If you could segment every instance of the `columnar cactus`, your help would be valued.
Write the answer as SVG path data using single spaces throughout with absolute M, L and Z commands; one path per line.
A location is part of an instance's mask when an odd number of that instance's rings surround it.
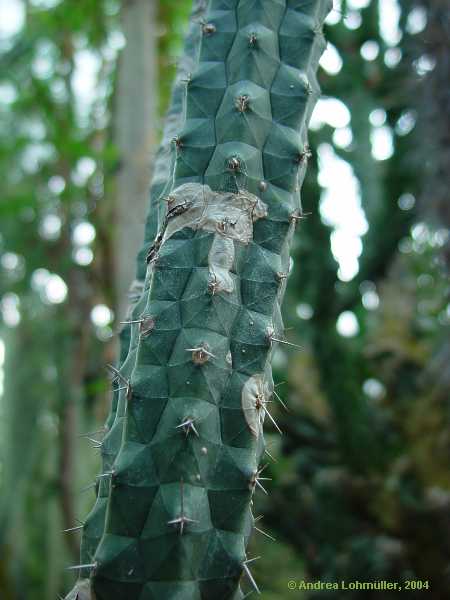
M 241 599 L 239 583 L 244 571 L 253 583 L 246 548 L 254 523 L 251 508 L 252 495 L 260 484 L 261 462 L 265 449 L 262 430 L 273 388 L 270 360 L 276 344 L 284 339 L 280 307 L 289 270 L 289 247 L 301 210 L 299 191 L 308 160 L 307 124 L 319 91 L 315 73 L 324 42 L 321 25 L 330 7 L 330 0 L 210 0 L 205 17 L 198 26 L 202 38 L 191 73 L 186 77 L 182 125 L 173 137 L 173 160 L 154 197 L 153 212 L 159 216 L 147 228 L 156 237 L 148 251 L 144 289 L 131 317 L 129 352 L 115 378 L 119 388 L 116 417 L 102 448 L 105 469 L 101 476 L 97 510 L 85 526 L 82 555 L 84 580 L 79 587 L 99 600 L 173 600 Z M 156 203 L 163 188 L 164 203 Z
M 131 320 L 140 314 L 140 305 L 147 265 L 145 258 L 156 234 L 165 204 L 159 201 L 171 176 L 173 159 L 170 142 L 183 122 L 183 106 L 185 94 L 184 80 L 192 70 L 197 60 L 202 34 L 198 21 L 202 19 L 206 7 L 203 0 L 194 0 L 190 26 L 186 36 L 183 55 L 179 63 L 177 75 L 173 88 L 171 101 L 165 124 L 162 141 L 155 160 L 150 196 L 151 201 L 145 229 L 144 245 L 137 258 L 136 278 L 131 287 L 129 295 L 129 312 L 127 318 Z M 102 467 L 97 483 L 97 499 L 92 510 L 82 526 L 73 528 L 82 530 L 81 557 L 81 564 L 91 563 L 104 530 L 107 497 L 109 492 L 109 482 L 102 476 L 111 469 L 121 444 L 124 420 L 126 395 L 118 393 L 124 381 L 129 375 L 134 364 L 134 351 L 137 341 L 134 337 L 130 347 L 132 331 L 129 320 L 122 328 L 120 335 L 120 352 L 119 361 L 121 377 L 114 374 L 114 388 L 111 409 L 104 427 L 105 436 L 101 445 Z

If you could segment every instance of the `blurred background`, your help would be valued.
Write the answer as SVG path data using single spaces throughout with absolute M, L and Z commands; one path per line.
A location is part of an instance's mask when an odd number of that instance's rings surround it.
M 301 352 L 284 346 L 275 357 L 276 390 L 291 412 L 274 406 L 274 414 L 284 434 L 269 429 L 269 495 L 257 497 L 256 512 L 264 515 L 260 527 L 277 541 L 256 532 L 250 554 L 263 556 L 252 568 L 265 600 L 341 597 L 342 592 L 289 592 L 287 580 L 428 580 L 431 586 L 406 597 L 450 598 L 450 316 L 448 270 L 449 263 L 450 99 L 450 11 L 446 0 L 335 0 L 325 28 L 328 42 L 319 73 L 323 93 L 312 118 L 310 139 L 313 155 L 302 195 L 307 218 L 299 226 L 293 251 L 294 266 L 284 306 L 288 340 L 301 345 Z M 152 158 L 159 138 L 190 9 L 190 0 L 0 0 L 0 489 L 0 597 L 4 600 L 55 599 L 70 588 L 75 575 L 64 567 L 78 562 L 78 533 L 60 533 L 84 518 L 94 501 L 93 481 L 99 467 L 99 453 L 80 433 L 101 428 L 110 406 L 110 385 L 104 365 L 115 360 L 117 331 L 143 230 Z M 390 598 L 395 592 L 345 592 L 345 598 Z

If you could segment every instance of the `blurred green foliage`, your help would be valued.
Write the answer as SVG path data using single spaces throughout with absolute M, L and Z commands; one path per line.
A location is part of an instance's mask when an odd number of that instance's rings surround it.
M 435 157 L 445 153 L 423 145 L 424 134 L 441 143 L 439 118 L 429 119 L 429 113 L 443 115 L 439 88 L 450 60 L 438 38 L 448 25 L 439 2 L 399 2 L 398 39 L 387 39 L 379 21 L 386 2 L 337 2 L 325 34 L 341 58 L 319 72 L 324 98 L 336 98 L 350 110 L 351 123 L 334 127 L 340 105 L 328 103 L 328 117 L 309 134 L 313 155 L 302 195 L 307 219 L 300 222 L 285 310 L 288 339 L 303 346 L 301 351 L 283 349 L 276 358 L 277 391 L 291 409 L 289 415 L 275 405 L 273 413 L 285 435 L 271 434 L 269 496 L 256 499 L 262 515 L 261 529 L 277 538 L 276 543 L 256 532 L 250 555 L 263 557 L 252 568 L 264 599 L 341 597 L 334 592 L 290 592 L 287 580 L 429 580 L 432 591 L 416 591 L 413 597 L 448 599 L 450 551 L 450 406 L 450 363 L 448 286 L 447 271 L 448 224 L 437 192 L 448 174 Z M 0 396 L 0 592 L 6 600 L 54 598 L 68 589 L 74 576 L 63 568 L 77 558 L 77 534 L 60 534 L 86 514 L 93 501 L 92 489 L 80 492 L 95 476 L 99 456 L 77 432 L 99 429 L 108 407 L 109 393 L 103 365 L 114 360 L 111 322 L 91 320 L 91 310 L 97 306 L 114 307 L 112 250 L 114 223 L 111 200 L 120 159 L 111 141 L 115 107 L 115 74 L 121 45 L 118 0 L 45 1 L 31 0 L 20 3 L 24 18 L 16 33 L 0 36 L 0 171 L 2 176 L 0 257 L 1 339 L 5 352 L 3 392 Z M 345 192 L 339 193 L 339 178 L 350 168 L 358 184 L 367 231 L 363 236 L 358 272 L 346 282 L 329 242 L 337 230 L 324 206 L 327 184 L 323 175 L 327 156 L 336 161 L 331 202 L 340 203 L 348 220 L 361 218 L 345 209 Z M 190 2 L 170 0 L 159 3 L 158 34 L 161 115 L 165 109 Z M 394 145 L 382 160 L 374 156 L 374 133 L 382 128 Z M 380 597 L 379 592 L 346 592 L 345 598 Z M 344 312 L 351 329 L 336 329 Z M 67 492 L 72 493 L 72 506 L 67 506 Z M 64 481 L 68 467 L 72 480 Z

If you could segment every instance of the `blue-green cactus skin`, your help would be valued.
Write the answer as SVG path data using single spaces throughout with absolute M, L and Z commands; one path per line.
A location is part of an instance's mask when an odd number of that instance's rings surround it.
M 175 156 L 171 141 L 183 120 L 186 87 L 184 81 L 197 62 L 202 36 L 198 21 L 202 19 L 205 8 L 204 0 L 195 0 L 192 11 L 190 25 L 185 38 L 183 57 L 180 62 L 176 79 L 174 83 L 170 105 L 166 117 L 162 140 L 156 156 L 150 190 L 150 203 L 145 230 L 144 244 L 137 258 L 136 278 L 132 285 L 129 295 L 130 308 L 126 320 L 138 319 L 146 303 L 142 296 L 143 286 L 147 268 L 146 256 L 162 221 L 165 203 L 160 201 L 164 191 L 170 184 Z M 104 529 L 107 497 L 109 493 L 109 481 L 101 475 L 97 482 L 97 498 L 93 508 L 85 520 L 82 531 L 80 559 L 80 564 L 91 564 Z M 113 392 L 111 408 L 104 427 L 105 433 L 101 448 L 102 464 L 101 473 L 104 474 L 110 471 L 121 445 L 126 404 L 126 393 Z M 118 364 L 123 379 L 127 381 L 134 366 L 136 345 L 138 341 L 137 329 L 132 330 L 130 323 L 126 323 L 120 331 L 120 353 Z M 113 386 L 114 390 L 124 386 L 124 382 L 115 378 Z M 81 576 L 89 574 L 89 570 L 81 570 Z
M 211 0 L 204 23 L 198 61 L 187 79 L 184 122 L 173 142 L 173 170 L 160 184 L 167 202 L 158 204 L 158 230 L 149 252 L 144 291 L 132 315 L 142 323 L 131 324 L 130 351 L 120 370 L 126 389 L 119 392 L 115 423 L 121 422 L 121 445 L 118 454 L 113 450 L 100 484 L 102 501 L 107 510 L 104 534 L 87 570 L 96 600 L 221 600 L 242 598 L 239 584 L 243 572 L 248 573 L 246 547 L 253 524 L 251 500 L 257 486 L 264 447 L 262 428 L 273 386 L 270 363 L 276 341 L 284 334 L 280 308 L 289 269 L 289 247 L 301 210 L 299 192 L 309 153 L 305 130 L 319 91 L 315 73 L 324 44 L 322 23 L 330 7 L 329 0 Z

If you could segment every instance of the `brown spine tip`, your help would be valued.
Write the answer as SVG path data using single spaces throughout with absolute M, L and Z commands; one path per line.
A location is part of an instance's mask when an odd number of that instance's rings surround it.
M 180 136 L 175 136 L 172 140 L 177 150 L 179 150 L 181 149 L 183 145 Z
M 198 437 L 199 435 L 194 422 L 194 418 L 190 417 L 185 417 L 180 424 L 175 428 L 180 429 L 181 429 L 185 432 L 186 436 L 187 437 L 191 432 L 193 433 Z
M 192 362 L 197 365 L 202 365 L 209 361 L 211 358 L 215 358 L 213 354 L 209 350 L 209 346 L 205 343 L 200 346 L 196 348 L 190 348 L 186 350 L 192 353 L 191 355 Z
M 253 48 L 256 46 L 257 42 L 257 36 L 254 32 L 250 34 L 249 39 L 249 46 Z
M 312 157 L 312 152 L 310 146 L 307 144 L 305 144 L 302 154 L 303 158 L 304 158 L 308 159 Z
M 205 353 L 203 349 L 198 349 L 200 350 L 193 351 L 192 354 L 192 359 L 194 363 L 194 364 L 198 364 L 201 365 L 206 363 L 209 359 L 208 355 Z
M 306 144 L 303 149 L 298 155 L 295 162 L 299 164 L 305 162 L 305 163 L 312 157 L 312 153 L 310 147 Z
M 202 28 L 202 30 L 203 34 L 208 35 L 210 35 L 216 32 L 216 26 L 212 23 L 203 23 Z
M 150 316 L 145 316 L 147 317 L 143 317 L 140 323 L 140 335 L 143 337 L 149 335 L 154 328 L 155 326 L 155 322 L 154 318 Z
M 249 96 L 244 94 L 245 95 L 240 95 L 236 97 L 235 102 L 235 106 L 238 111 L 242 113 L 246 112 L 249 108 L 249 103 L 250 101 Z
M 258 392 L 255 397 L 255 402 L 254 406 L 257 411 L 258 411 L 264 408 L 266 401 L 263 394 Z
M 241 163 L 238 157 L 234 156 L 229 159 L 227 163 L 228 169 L 234 172 L 238 172 L 240 170 L 241 164 Z
M 190 73 L 189 72 L 185 78 L 180 81 L 184 83 L 188 86 L 191 83 L 192 79 L 192 74 Z
M 218 222 L 216 226 L 217 230 L 221 233 L 226 234 L 229 232 L 230 228 L 234 228 L 237 224 L 237 220 L 235 221 L 231 221 L 230 217 L 224 217 L 223 219 Z
M 306 218 L 310 213 L 304 213 L 298 210 L 296 210 L 290 214 L 289 219 L 290 223 L 294 223 L 295 224 L 299 221 Z
M 208 291 L 211 295 L 215 295 L 216 291 L 217 293 L 218 282 L 213 280 L 208 283 Z

